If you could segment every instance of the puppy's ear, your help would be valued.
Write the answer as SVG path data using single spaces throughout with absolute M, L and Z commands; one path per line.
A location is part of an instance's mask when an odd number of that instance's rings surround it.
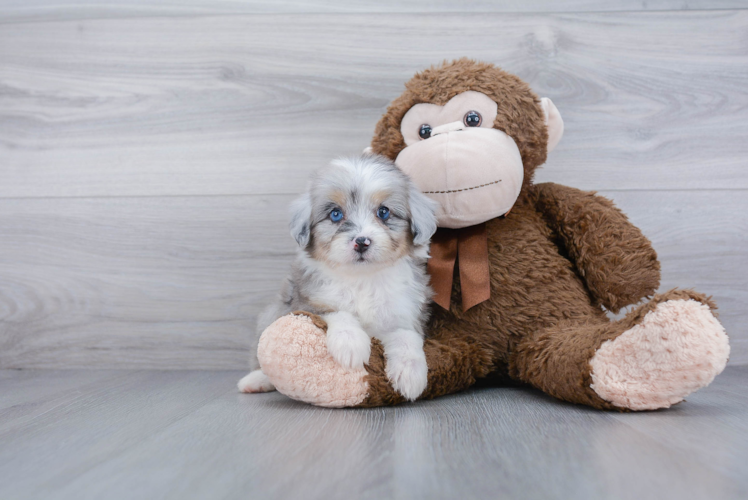
M 437 219 L 435 215 L 435 210 L 440 206 L 437 202 L 431 199 L 421 192 L 416 186 L 411 183 L 409 194 L 409 202 L 411 215 L 410 218 L 411 230 L 414 237 L 414 245 L 420 245 L 427 244 L 437 229 Z
M 308 244 L 310 239 L 311 219 L 311 198 L 307 192 L 294 201 L 291 205 L 290 212 L 291 216 L 289 226 L 291 235 L 296 241 L 300 247 L 305 248 Z

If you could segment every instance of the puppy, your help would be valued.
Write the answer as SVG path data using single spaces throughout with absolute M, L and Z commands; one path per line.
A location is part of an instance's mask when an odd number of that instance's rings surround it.
M 389 160 L 381 156 L 365 155 L 360 157 L 336 160 L 312 176 L 308 192 L 293 203 L 290 230 L 300 248 L 295 262 L 276 303 L 269 306 L 260 316 L 252 344 L 256 346 L 260 334 L 276 319 L 291 312 L 301 310 L 318 314 L 328 323 L 327 347 L 334 360 L 345 368 L 356 368 L 369 363 L 371 336 L 383 342 L 386 360 L 386 371 L 394 389 L 410 400 L 415 400 L 427 386 L 427 366 L 423 349 L 424 327 L 432 294 L 425 268 L 430 238 L 436 230 L 435 203 L 419 191 L 408 177 Z M 261 370 L 257 369 L 239 381 L 238 386 L 241 392 L 265 392 L 275 388 Z M 251 360 L 252 368 L 260 368 L 254 353 Z

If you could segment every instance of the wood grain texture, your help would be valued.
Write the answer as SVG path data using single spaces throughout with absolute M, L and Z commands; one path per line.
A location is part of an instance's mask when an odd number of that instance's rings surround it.
M 30 22 L 108 18 L 219 15 L 237 15 L 277 13 L 297 14 L 342 13 L 457 13 L 474 12 L 509 13 L 518 12 L 531 13 L 554 12 L 600 12 L 734 9 L 747 7 L 744 0 L 567 0 L 562 2 L 551 0 L 505 0 L 500 2 L 489 0 L 472 0 L 468 2 L 457 2 L 449 0 L 411 0 L 404 2 L 397 0 L 370 0 L 353 2 L 341 0 L 192 0 L 151 2 L 146 0 L 80 0 L 73 3 L 53 0 L 1 0 L 0 5 L 0 23 L 17 22 Z
M 0 200 L 0 234 L 4 235 L 0 255 L 0 368 L 111 367 L 177 369 L 181 368 L 238 369 L 247 365 L 248 334 L 259 311 L 277 291 L 295 252 L 295 244 L 287 232 L 286 215 L 291 196 L 277 196 L 20 199 Z M 746 247 L 748 243 L 748 198 L 745 191 L 617 191 L 600 193 L 612 197 L 653 242 L 663 264 L 663 291 L 675 286 L 692 287 L 714 296 L 720 307 L 720 317 L 732 339 L 731 363 L 748 363 L 748 332 Z
M 295 250 L 285 220 L 289 196 L 272 198 L 254 197 L 95 198 L 73 199 L 5 200 L 0 232 L 5 236 L 0 261 L 0 367 L 46 366 L 145 367 L 178 368 L 232 368 L 246 365 L 246 333 L 254 327 L 255 313 L 277 292 Z
M 566 135 L 538 178 L 593 189 L 723 189 L 748 188 L 745 166 L 748 145 L 748 11 L 725 11 L 565 14 L 551 15 L 489 14 L 422 15 L 376 14 L 265 15 L 119 19 L 7 24 L 0 34 L 0 197 L 201 195 L 295 193 L 302 190 L 307 173 L 336 155 L 360 152 L 369 142 L 375 124 L 388 102 L 400 93 L 404 83 L 416 71 L 445 59 L 466 56 L 495 62 L 526 79 L 541 95 L 551 96 L 566 120 Z
M 406 499 L 460 498 L 697 499 L 739 499 L 748 494 L 747 367 L 729 367 L 713 384 L 670 410 L 627 414 L 607 413 L 560 402 L 536 391 L 523 388 L 473 390 L 435 400 L 387 408 L 340 410 L 314 408 L 273 393 L 258 395 L 237 394 L 234 384 L 242 372 L 85 371 L 85 381 L 79 371 L 0 372 L 4 393 L 19 402 L 0 413 L 0 497 L 18 499 L 178 498 L 182 499 L 287 498 L 383 498 Z M 49 382 L 60 389 L 51 395 L 46 386 Z
M 152 4 L 140 0 L 66 3 L 0 0 L 0 367 L 240 368 L 246 364 L 247 334 L 258 311 L 275 291 L 295 251 L 286 231 L 286 206 L 303 189 L 308 173 L 337 155 L 358 153 L 368 144 L 377 119 L 415 71 L 446 58 L 469 56 L 494 62 L 526 79 L 542 95 L 551 96 L 565 118 L 566 135 L 536 179 L 599 191 L 612 197 L 652 239 L 663 263 L 663 288 L 692 286 L 715 297 L 732 342 L 731 363 L 748 363 L 748 252 L 746 245 L 748 124 L 748 12 L 741 1 L 601 1 L 453 2 L 193 1 Z

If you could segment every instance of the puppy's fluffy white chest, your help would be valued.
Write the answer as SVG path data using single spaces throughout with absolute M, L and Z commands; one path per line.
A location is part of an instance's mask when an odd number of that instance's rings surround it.
M 404 328 L 421 331 L 419 320 L 426 287 L 418 277 L 411 259 L 402 259 L 394 265 L 374 271 L 356 272 L 349 269 L 343 272 L 315 267 L 315 276 L 319 281 L 310 298 L 314 303 L 321 304 L 334 311 L 345 311 L 355 316 L 369 335 L 375 337 L 399 328 Z

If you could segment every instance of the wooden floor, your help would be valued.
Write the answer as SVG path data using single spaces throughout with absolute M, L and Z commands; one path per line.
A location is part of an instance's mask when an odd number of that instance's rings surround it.
M 441 399 L 396 407 L 359 410 L 328 410 L 295 402 L 277 393 L 254 395 L 238 394 L 234 386 L 242 371 L 0 371 L 0 499 L 158 499 L 372 498 L 633 499 L 699 499 L 748 498 L 748 367 L 732 366 L 705 389 L 670 410 L 625 414 L 602 412 L 558 401 L 526 388 L 481 388 Z

